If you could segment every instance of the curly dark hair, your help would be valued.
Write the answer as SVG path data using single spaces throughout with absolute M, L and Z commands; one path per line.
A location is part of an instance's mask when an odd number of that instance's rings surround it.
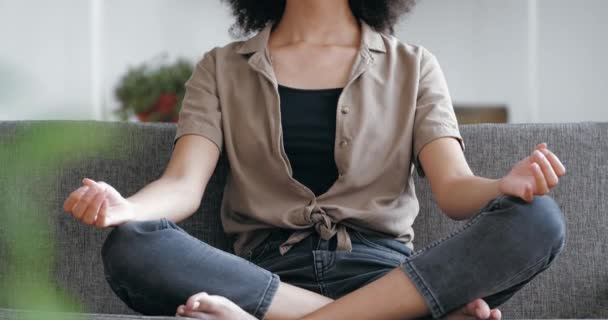
M 275 23 L 281 19 L 286 5 L 286 0 L 221 0 L 229 5 L 236 20 L 230 29 L 230 34 L 234 37 L 243 37 L 263 29 L 268 22 Z M 377 31 L 389 34 L 394 34 L 394 26 L 402 16 L 411 11 L 418 0 L 349 0 L 350 6 L 354 16 L 358 19 L 365 22 Z

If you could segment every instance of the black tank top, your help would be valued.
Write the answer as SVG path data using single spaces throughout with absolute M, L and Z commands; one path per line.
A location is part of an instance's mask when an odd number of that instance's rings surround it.
M 278 86 L 281 103 L 281 122 L 283 130 L 283 142 L 285 150 L 293 171 L 293 178 L 305 185 L 318 196 L 326 192 L 333 184 L 339 175 L 334 158 L 334 149 L 336 125 L 336 112 L 338 99 L 342 91 L 342 88 L 313 90 L 292 88 L 280 85 Z

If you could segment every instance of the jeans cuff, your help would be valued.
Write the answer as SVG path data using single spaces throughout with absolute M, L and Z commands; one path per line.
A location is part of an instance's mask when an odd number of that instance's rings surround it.
M 426 284 L 413 265 L 411 259 L 402 263 L 401 269 L 409 278 L 411 280 L 422 296 L 434 319 L 438 319 L 444 316 L 444 310 L 440 305 L 430 289 Z
M 272 274 L 271 278 L 267 286 L 257 307 L 252 315 L 258 319 L 264 319 L 267 312 L 278 289 L 279 284 L 280 280 L 279 276 L 275 274 Z

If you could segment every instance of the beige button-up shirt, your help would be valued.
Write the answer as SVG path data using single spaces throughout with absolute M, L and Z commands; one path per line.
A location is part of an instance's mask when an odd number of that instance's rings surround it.
M 272 24 L 247 41 L 234 41 L 223 47 L 217 47 L 204 54 L 186 85 L 187 91 L 179 117 L 175 141 L 186 134 L 200 135 L 211 140 L 227 155 L 230 167 L 221 208 L 222 223 L 226 233 L 235 236 L 234 253 L 244 256 L 265 239 L 274 227 L 294 230 L 291 236 L 281 247 L 281 254 L 315 231 L 325 240 L 337 235 L 338 250 L 352 250 L 347 228 L 398 239 L 411 248 L 414 234 L 412 225 L 419 210 L 412 177 L 414 166 L 424 175 L 417 158 L 421 149 L 432 140 L 446 136 L 456 138 L 464 148 L 445 78 L 435 57 L 423 47 L 404 43 L 392 36 L 379 33 L 361 21 L 362 38 L 360 49 L 351 71 L 348 82 L 339 97 L 336 122 L 335 159 L 340 176 L 325 194 L 317 196 L 307 187 L 292 177 L 292 170 L 283 146 L 278 86 L 267 46 Z

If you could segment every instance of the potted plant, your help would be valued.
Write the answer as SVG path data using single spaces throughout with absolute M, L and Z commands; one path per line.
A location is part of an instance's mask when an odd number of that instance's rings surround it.
M 152 65 L 146 63 L 130 68 L 120 81 L 115 91 L 116 96 L 122 105 L 116 112 L 124 121 L 134 114 L 141 122 L 177 122 L 180 108 L 185 92 L 185 83 L 189 78 L 194 67 L 188 60 L 181 58 L 170 64 L 163 62 Z

